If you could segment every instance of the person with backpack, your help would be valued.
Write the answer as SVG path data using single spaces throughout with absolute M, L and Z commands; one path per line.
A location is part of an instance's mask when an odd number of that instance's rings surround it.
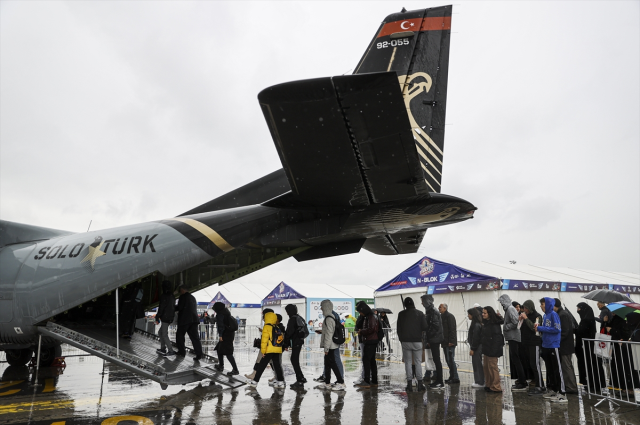
M 483 310 L 483 316 L 484 324 L 482 330 L 482 339 L 483 369 L 485 381 L 485 392 L 502 393 L 498 364 L 498 359 L 503 355 L 504 339 L 501 326 L 502 321 L 491 306 L 486 306 Z
M 336 350 L 339 350 L 340 344 L 344 342 L 344 328 L 333 314 L 333 304 L 329 299 L 321 301 L 321 308 L 324 318 L 322 327 L 321 342 L 320 347 L 324 349 L 325 381 L 319 385 L 319 388 L 326 389 L 330 389 L 336 391 L 342 391 L 346 390 L 343 377 L 336 362 Z M 337 383 L 331 386 L 331 371 L 337 376 Z M 340 330 L 342 334 L 340 337 Z
M 291 349 L 291 363 L 294 369 L 296 376 L 296 382 L 289 387 L 293 389 L 302 389 L 307 381 L 304 376 L 300 366 L 299 357 L 306 338 L 309 334 L 309 330 L 305 323 L 304 319 L 298 314 L 297 306 L 293 304 L 289 304 L 284 308 L 289 317 L 285 333 L 285 346 Z
M 340 345 L 346 341 L 346 337 L 341 343 L 340 341 L 338 348 L 334 352 L 335 361 L 337 365 L 340 372 L 340 374 L 344 379 L 344 367 L 340 355 Z M 325 365 L 322 375 L 318 378 L 313 379 L 318 382 L 324 382 L 326 377 L 329 372 L 329 367 Z M 340 324 L 339 329 L 341 328 L 346 330 L 340 320 L 338 313 L 332 310 L 331 313 L 336 320 L 336 323 Z
M 253 367 L 253 371 L 249 374 L 244 375 L 248 380 L 253 380 L 256 375 L 257 368 L 263 357 L 262 353 L 263 352 L 259 351 Z M 267 308 L 262 311 L 262 320 L 263 324 L 267 313 L 273 313 L 275 314 L 273 309 Z M 256 338 L 253 343 L 253 348 L 261 348 L 261 338 Z M 264 325 L 262 328 L 258 328 L 259 331 L 262 332 L 264 328 Z
M 273 384 L 273 388 L 285 388 L 284 378 L 282 366 L 280 362 L 280 356 L 284 342 L 284 336 L 279 327 L 276 326 L 277 318 L 276 313 L 269 312 L 264 315 L 264 325 L 262 329 L 261 343 L 260 348 L 261 358 L 260 362 L 256 365 L 254 377 L 247 384 L 251 387 L 256 387 L 267 365 L 272 362 L 278 380 Z
M 232 371 L 227 374 L 229 376 L 237 375 L 239 372 L 233 355 L 234 349 L 233 341 L 237 330 L 237 322 L 232 317 L 230 312 L 222 302 L 217 302 L 213 305 L 213 309 L 216 313 L 215 319 L 219 341 L 214 349 L 218 354 L 219 363 L 214 368 L 221 372 L 224 370 L 224 356 L 226 356 L 229 362 L 232 367 Z
M 276 318 L 277 318 L 275 326 L 279 329 L 282 334 L 285 335 L 286 329 L 282 322 L 283 318 L 281 314 L 276 313 Z M 273 373 L 273 377 L 269 381 L 269 386 L 273 386 L 276 381 L 277 383 L 277 375 L 275 372 L 275 368 L 273 362 L 271 362 L 270 365 Z M 283 350 L 285 352 L 287 345 L 286 337 L 283 346 Z M 280 364 L 283 365 L 282 356 L 282 352 L 279 356 Z
M 378 386 L 378 381 L 376 355 L 376 348 L 379 342 L 382 338 L 380 334 L 383 334 L 381 325 L 376 315 L 366 303 L 360 303 L 358 306 L 358 313 L 364 317 L 361 328 L 358 332 L 359 337 L 364 345 L 362 353 L 362 358 L 364 370 L 364 378 L 362 382 L 355 385 L 360 388 L 369 388 L 372 386 Z

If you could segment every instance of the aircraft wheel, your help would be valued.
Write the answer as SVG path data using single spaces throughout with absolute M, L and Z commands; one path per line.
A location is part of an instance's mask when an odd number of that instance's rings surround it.
M 25 366 L 31 359 L 33 354 L 33 350 L 26 348 L 28 349 L 7 350 L 5 351 L 7 362 L 12 366 Z
M 41 347 L 40 360 L 40 367 L 50 367 L 56 357 L 60 357 L 62 354 L 62 349 L 60 345 L 51 346 Z M 37 354 L 37 349 L 35 351 Z

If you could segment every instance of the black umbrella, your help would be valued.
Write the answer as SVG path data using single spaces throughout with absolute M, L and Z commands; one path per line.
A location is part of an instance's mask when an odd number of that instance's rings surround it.
M 596 289 L 582 296 L 582 298 L 597 301 L 604 303 L 609 303 L 621 301 L 625 301 L 634 302 L 629 297 L 623 294 L 613 290 L 605 289 Z
M 386 308 L 376 308 L 374 309 L 378 311 L 378 313 L 393 314 L 392 311 Z

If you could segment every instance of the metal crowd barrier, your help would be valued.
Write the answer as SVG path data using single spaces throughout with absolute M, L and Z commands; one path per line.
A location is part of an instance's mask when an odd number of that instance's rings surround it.
M 607 400 L 617 405 L 624 403 L 640 406 L 640 343 L 628 341 L 614 341 L 602 339 L 583 339 L 583 354 L 584 364 L 587 381 L 587 391 L 589 398 L 593 396 L 602 398 L 595 406 Z

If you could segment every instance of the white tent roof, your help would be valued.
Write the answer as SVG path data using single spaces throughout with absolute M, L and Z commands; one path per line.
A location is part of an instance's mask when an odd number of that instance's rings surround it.
M 503 263 L 482 261 L 457 261 L 443 260 L 458 266 L 475 272 L 497 277 L 501 279 L 524 280 L 552 281 L 576 283 L 605 283 L 617 285 L 625 285 L 640 286 L 640 275 L 631 273 L 617 273 L 605 271 L 577 269 L 565 267 L 542 266 L 536 265 Z
M 198 301 L 200 301 L 200 296 L 207 299 L 203 301 L 210 302 L 218 292 L 221 292 L 229 302 L 233 303 L 252 304 L 260 304 L 262 300 L 271 290 L 265 285 L 257 283 L 251 283 L 231 282 L 221 286 L 216 284 L 199 291 L 195 294 Z

